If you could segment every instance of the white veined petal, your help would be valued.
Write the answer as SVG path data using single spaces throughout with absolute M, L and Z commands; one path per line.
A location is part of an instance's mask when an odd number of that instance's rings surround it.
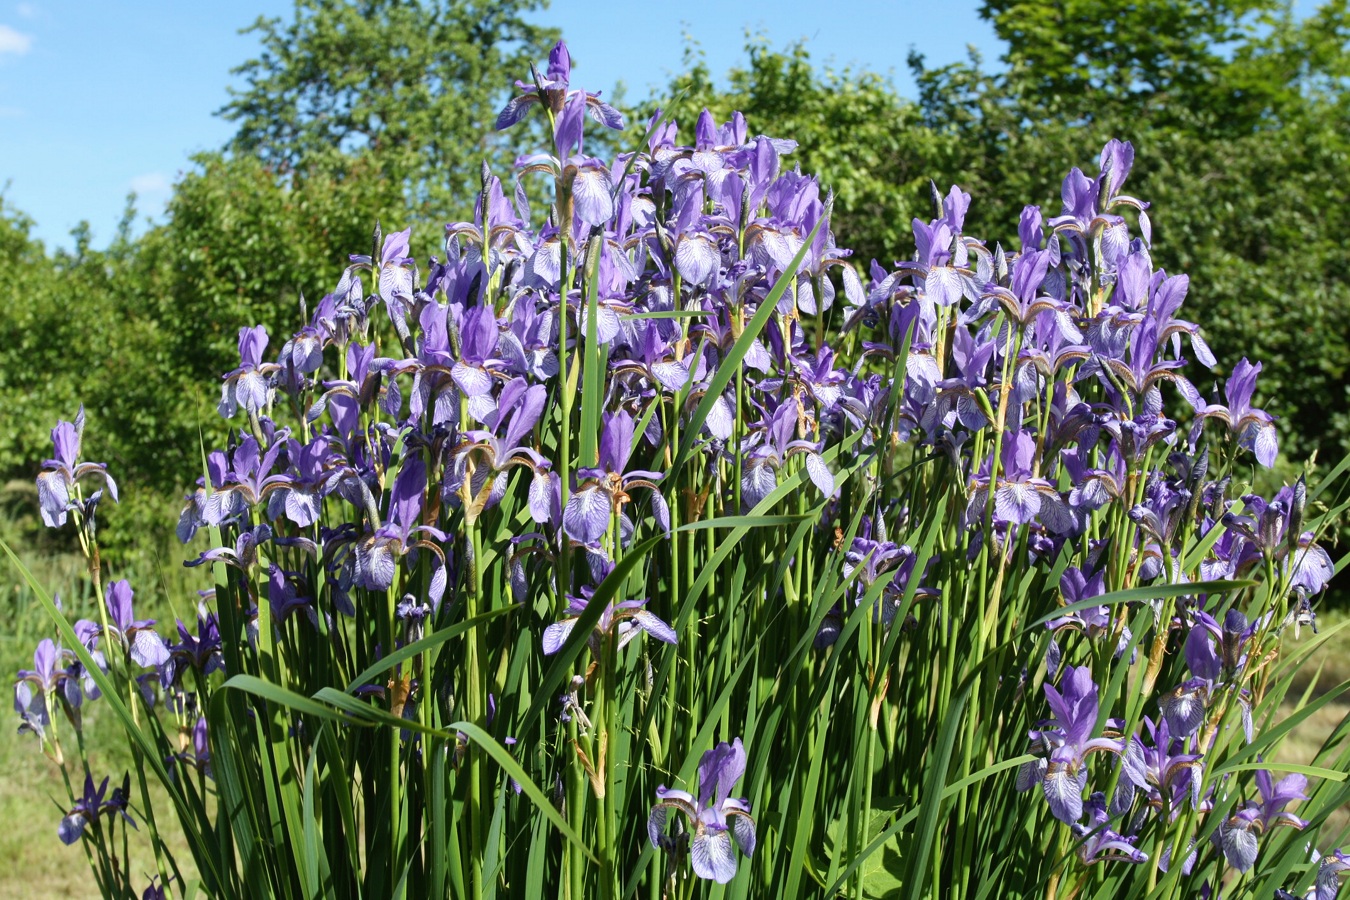
M 722 884 L 728 883 L 735 876 L 737 864 L 733 854 L 731 837 L 729 831 L 705 831 L 693 839 L 691 847 L 691 859 L 694 871 L 700 877 Z

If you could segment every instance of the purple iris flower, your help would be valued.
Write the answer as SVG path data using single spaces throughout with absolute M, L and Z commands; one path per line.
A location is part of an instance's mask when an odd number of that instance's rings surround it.
M 639 272 L 628 252 L 614 237 L 611 232 L 596 237 L 600 245 L 600 253 L 596 275 L 598 309 L 597 324 L 597 333 L 602 343 L 626 343 L 627 339 L 620 335 L 623 323 L 621 317 L 632 313 L 635 309 L 629 286 L 639 277 Z M 586 306 L 581 304 L 578 311 L 578 335 L 584 335 L 587 329 Z
M 313 555 L 318 555 L 318 547 L 313 541 L 303 537 L 277 537 L 268 525 L 258 525 L 251 529 L 240 531 L 233 547 L 218 547 L 201 553 L 197 559 L 184 562 L 185 567 L 196 567 L 209 563 L 220 562 L 233 567 L 247 574 L 258 561 L 258 548 L 270 541 L 277 546 L 295 546 Z
M 603 114 L 597 119 L 608 128 L 623 129 L 622 117 L 605 104 L 599 103 L 598 96 L 575 90 L 563 103 L 554 118 L 554 154 L 537 154 L 520 158 L 515 165 L 522 172 L 539 171 L 549 173 L 563 185 L 572 202 L 576 220 L 591 228 L 602 226 L 613 218 L 615 212 L 614 187 L 610 170 L 600 159 L 583 155 L 584 119 L 587 113 L 603 108 L 614 115 Z M 528 94 L 516 99 L 524 101 Z
M 662 473 L 644 470 L 627 470 L 633 447 L 635 423 L 626 410 L 605 414 L 598 450 L 599 466 L 578 469 L 582 484 L 570 496 L 562 514 L 563 524 L 570 539 L 589 545 L 600 540 L 609 530 L 612 516 L 617 515 L 625 519 L 624 508 L 631 500 L 628 492 L 635 487 L 643 487 L 650 491 L 656 524 L 664 533 L 670 530 L 669 508 L 656 483 L 664 477 Z
M 312 325 L 301 327 L 283 346 L 278 356 L 278 367 L 288 373 L 296 373 L 300 375 L 312 375 L 321 368 L 323 361 L 323 352 L 328 336 L 325 329 Z
M 678 391 L 688 383 L 690 376 L 688 360 L 675 359 L 672 344 L 662 338 L 660 329 L 655 320 L 648 320 L 639 327 L 637 337 L 638 351 L 635 359 L 621 359 L 611 362 L 611 371 L 614 378 L 630 381 L 635 377 L 644 378 L 652 385 L 664 392 L 671 393 Z
M 984 287 L 986 300 L 996 300 L 1014 321 L 1024 327 L 1042 319 L 1051 325 L 1062 339 L 1075 343 L 1082 341 L 1082 335 L 1073 323 L 1071 316 L 1072 306 L 1043 292 L 1050 268 L 1052 253 L 1048 251 L 1030 251 L 1018 256 L 1012 265 L 1010 285 L 1006 288 L 992 283 Z M 1044 329 L 1048 334 L 1052 329 Z M 1038 325 L 1038 334 L 1042 329 Z
M 1119 203 L 1131 206 L 1142 212 L 1146 204 L 1118 193 L 1132 166 L 1134 153 L 1131 143 L 1112 140 L 1104 148 L 1099 159 L 1099 174 L 1096 179 L 1089 179 L 1075 166 L 1064 180 L 1061 191 L 1063 204 L 1061 214 L 1047 223 L 1057 231 L 1067 231 L 1084 238 L 1101 234 L 1103 256 L 1110 260 L 1118 259 L 1128 247 L 1128 233 L 1124 219 L 1118 215 L 1107 214 L 1105 210 Z M 1149 239 L 1149 229 L 1146 216 L 1141 215 L 1141 228 Z
M 331 465 L 341 459 L 328 436 L 319 433 L 306 445 L 292 439 L 288 443 L 286 455 L 290 462 L 292 473 L 274 479 L 268 478 L 263 489 L 268 498 L 268 518 L 274 520 L 283 516 L 301 528 L 307 528 L 319 521 Z
M 547 70 L 537 83 L 529 84 L 517 80 L 516 88 L 521 92 L 509 101 L 500 113 L 495 126 L 498 131 L 508 129 L 523 119 L 533 105 L 541 104 L 555 115 L 561 113 L 570 98 L 574 101 L 579 94 L 586 112 L 598 123 L 620 131 L 624 126 L 623 117 L 618 111 L 600 99 L 600 94 L 570 91 L 571 57 L 565 42 L 560 40 L 550 51 Z
M 1211 615 L 1200 610 L 1195 613 L 1195 622 L 1188 634 L 1185 649 L 1187 665 L 1193 676 L 1163 697 L 1160 704 L 1171 731 L 1182 739 L 1195 734 L 1203 723 L 1206 710 L 1222 681 L 1229 679 L 1247 663 L 1246 648 L 1264 625 L 1270 614 L 1263 616 L 1253 623 L 1239 610 L 1229 609 L 1221 626 Z M 1243 726 L 1249 743 L 1254 737 L 1249 696 L 1244 688 L 1236 699 L 1243 717 Z
M 360 424 L 359 413 L 362 405 L 377 397 L 379 409 L 391 417 L 398 417 L 402 404 L 402 393 L 395 375 L 416 367 L 418 360 L 401 361 L 383 357 L 376 357 L 374 345 L 351 343 L 347 348 L 348 380 L 323 381 L 325 392 L 317 398 L 306 413 L 306 420 L 313 424 L 328 410 L 339 435 L 345 438 L 352 437 Z
M 1164 381 L 1171 381 L 1180 385 L 1186 380 L 1177 373 L 1186 363 L 1182 360 L 1159 359 L 1160 336 L 1156 320 L 1147 317 L 1131 334 L 1128 349 L 1128 361 L 1119 357 L 1098 355 L 1085 367 L 1085 371 L 1097 371 L 1101 366 L 1109 370 L 1110 374 L 1139 399 L 1139 408 L 1135 410 L 1136 418 L 1144 414 L 1156 416 L 1161 408 L 1162 401 L 1158 393 L 1158 385 Z M 1102 378 L 1114 390 L 1106 373 L 1102 372 Z M 1181 387 L 1183 392 L 1189 388 Z
M 1290 774 L 1277 783 L 1273 782 L 1268 771 L 1259 770 L 1255 773 L 1260 799 L 1248 801 L 1247 805 L 1223 822 L 1213 837 L 1229 864 L 1240 872 L 1247 872 L 1254 866 L 1258 852 L 1260 835 L 1275 826 L 1284 825 L 1300 829 L 1306 826 L 1308 822 L 1284 810 L 1290 803 L 1308 799 L 1303 791 L 1307 784 L 1306 778 L 1299 774 Z
M 317 628 L 317 616 L 314 610 L 312 597 L 308 596 L 308 591 L 302 575 L 286 571 L 273 564 L 269 566 L 268 595 L 273 621 L 284 622 L 295 610 L 303 610 Z
M 81 507 L 72 501 L 71 494 L 77 482 L 86 476 L 97 475 L 105 482 L 107 491 L 114 501 L 118 500 L 117 484 L 108 473 L 106 464 L 79 461 L 85 418 L 84 408 L 81 404 L 73 423 L 60 420 L 51 432 L 54 449 L 53 458 L 44 461 L 43 470 L 37 478 L 40 511 L 44 522 L 48 527 L 57 528 L 64 525 L 70 510 L 80 511 Z
M 1135 836 L 1124 836 L 1113 830 L 1109 825 L 1110 820 L 1104 794 L 1096 791 L 1089 799 L 1087 807 L 1088 820 L 1086 824 L 1074 824 L 1072 829 L 1076 838 L 1083 839 L 1077 850 L 1080 859 L 1086 865 L 1107 861 L 1124 861 L 1138 864 L 1148 861 L 1148 855 L 1134 846 Z
M 1304 596 L 1311 596 L 1325 589 L 1335 571 L 1330 555 L 1314 541 L 1315 533 L 1306 530 L 1293 536 L 1290 527 L 1296 517 L 1294 510 L 1297 505 L 1294 486 L 1284 486 L 1271 502 L 1255 494 L 1243 495 L 1244 511 L 1242 515 L 1230 512 L 1223 514 L 1222 521 L 1229 533 L 1240 535 L 1243 540 L 1240 546 L 1230 545 L 1229 557 L 1234 573 L 1244 571 L 1263 558 L 1281 561 L 1281 569 L 1290 589 Z
M 1322 858 L 1312 894 L 1313 900 L 1336 900 L 1339 892 L 1339 876 L 1341 872 L 1350 871 L 1350 855 L 1338 849 L 1327 856 Z
M 1051 532 L 1062 533 L 1071 529 L 1074 521 L 1063 499 L 1050 481 L 1036 474 L 1037 441 L 1034 435 L 1026 431 L 1005 432 L 1001 452 L 1001 464 L 998 483 L 994 488 L 994 520 L 1001 524 L 1028 524 L 1038 519 Z M 966 514 L 967 523 L 973 525 L 982 521 L 988 501 L 992 461 L 992 457 L 986 459 L 979 473 L 971 478 L 971 495 Z
M 790 360 L 794 370 L 794 381 L 802 386 L 807 393 L 817 402 L 818 414 L 822 415 L 836 407 L 842 397 L 843 387 L 847 380 L 846 373 L 835 368 L 835 353 L 829 346 L 822 346 L 812 358 L 806 355 L 792 354 Z
M 969 247 L 959 235 L 959 225 L 954 229 L 952 219 L 946 216 L 928 223 L 916 218 L 911 222 L 917 252 L 915 263 L 902 265 L 902 269 L 909 271 L 922 280 L 924 294 L 929 302 L 945 307 L 954 305 L 964 297 L 975 297 L 978 291 L 968 265 Z
M 405 459 L 393 486 L 390 504 L 390 521 L 357 540 L 352 557 L 354 579 L 359 585 L 369 590 L 385 592 L 393 585 L 399 559 L 421 547 L 431 551 L 436 558 L 429 585 L 428 596 L 434 606 L 438 607 L 446 585 L 444 552 L 436 542 L 445 543 L 450 539 L 438 528 L 420 524 L 427 477 L 426 466 L 419 456 L 410 456 Z
M 240 328 L 238 342 L 240 366 L 224 376 L 218 411 L 223 418 L 232 418 L 241 407 L 250 414 L 260 414 L 272 401 L 274 391 L 273 376 L 281 369 L 276 363 L 263 363 L 262 358 L 269 340 L 265 327 L 260 325 L 252 328 Z
M 954 428 L 958 422 L 973 432 L 989 423 L 977 400 L 977 393 L 988 387 L 987 371 L 996 351 L 996 342 L 982 334 L 973 336 L 968 328 L 958 325 L 952 332 L 952 362 L 955 373 L 937 383 L 938 395 L 932 414 L 948 428 Z M 954 407 L 955 421 L 947 418 Z
M 208 778 L 214 778 L 211 766 L 211 755 L 208 736 L 208 725 L 205 717 L 199 715 L 192 731 L 192 748 L 177 754 L 172 758 L 199 771 Z
M 1110 636 L 1114 630 L 1110 606 L 1097 606 L 1079 610 L 1057 618 L 1047 623 L 1046 627 L 1056 634 L 1066 629 L 1077 630 L 1093 641 Z M 1106 593 L 1104 569 L 1095 571 L 1088 575 L 1075 565 L 1066 569 L 1060 580 L 1061 593 L 1065 605 L 1072 605 Z M 1120 658 L 1132 640 L 1132 633 L 1128 626 L 1121 626 L 1115 645 L 1114 658 Z M 1060 657 L 1060 650 L 1057 641 L 1053 637 L 1047 652 L 1048 670 L 1052 676 L 1056 673 Z
M 863 535 L 855 537 L 849 549 L 844 555 L 842 570 L 845 579 L 853 580 L 854 605 L 860 605 L 870 588 L 881 578 L 888 578 L 889 582 L 874 606 L 874 620 L 890 627 L 898 612 L 917 564 L 917 556 L 913 548 L 886 540 L 871 539 L 871 521 L 864 518 Z M 813 644 L 818 649 L 833 645 L 838 639 L 844 624 L 843 610 L 836 605 L 823 619 Z M 915 591 L 915 599 L 940 596 L 940 591 L 919 585 Z
M 1206 710 L 1223 670 L 1222 662 L 1215 650 L 1212 638 L 1220 630 L 1214 619 L 1203 612 L 1197 612 L 1197 622 L 1188 633 L 1184 654 L 1192 677 L 1164 696 L 1160 703 L 1166 724 L 1174 736 L 1184 739 L 1194 735 L 1203 723 Z
M 649 816 L 648 833 L 652 846 L 658 849 L 671 849 L 675 844 L 665 832 L 671 808 L 684 814 L 693 832 L 690 855 L 694 871 L 699 877 L 725 884 L 736 875 L 737 863 L 732 848 L 733 841 L 745 856 L 752 856 L 756 845 L 755 825 L 748 801 L 730 797 L 731 791 L 745 773 L 747 757 L 740 739 L 736 738 L 731 744 L 723 742 L 704 754 L 699 764 L 699 792 L 697 798 L 686 792 L 659 786 L 657 790 L 658 799 Z
M 432 285 L 437 285 L 449 297 L 454 297 L 460 292 L 447 279 L 452 277 L 456 283 L 498 272 L 511 261 L 521 257 L 520 243 L 531 239 L 528 229 L 529 210 L 522 184 L 518 184 L 515 204 L 506 198 L 500 179 L 489 174 L 476 200 L 474 221 L 450 223 L 446 227 L 445 244 L 448 258 L 446 266 L 439 270 L 434 269 L 428 280 L 428 291 L 434 293 Z
M 496 408 L 485 417 L 491 429 L 464 431 L 462 442 L 454 448 L 442 489 L 442 495 L 448 499 L 458 499 L 474 516 L 497 505 L 507 489 L 507 477 L 512 466 L 524 466 L 533 473 L 529 494 L 529 506 L 533 519 L 540 524 L 550 521 L 552 513 L 549 494 L 551 463 L 525 442 L 543 414 L 548 390 L 542 385 L 528 385 L 525 379 L 517 377 L 503 386 L 498 396 Z
M 405 629 L 405 643 L 414 643 L 423 637 L 426 623 L 432 616 L 434 611 L 431 605 L 418 599 L 410 594 L 406 594 L 400 601 L 396 608 L 396 618 L 404 623 Z M 489 715 L 489 726 L 491 723 L 491 715 Z
M 213 612 L 204 616 L 197 616 L 197 631 L 195 636 L 180 619 L 177 623 L 180 642 L 173 647 L 173 656 L 185 662 L 204 677 L 224 668 L 218 619 Z
M 212 451 L 207 457 L 207 471 L 213 490 L 207 497 L 200 513 L 201 522 L 208 525 L 221 525 L 244 516 L 255 505 L 261 502 L 274 486 L 284 486 L 290 479 L 283 475 L 273 475 L 272 471 L 280 454 L 286 449 L 286 433 L 284 429 L 265 454 L 261 453 L 257 439 L 248 434 L 228 457 L 221 451 Z M 196 528 L 188 529 L 189 538 Z
M 601 652 L 600 641 L 603 636 L 612 633 L 616 634 L 620 650 L 643 632 L 660 641 L 673 645 L 677 643 L 677 637 L 673 629 L 653 613 L 645 609 L 648 599 L 613 602 L 605 608 L 587 642 L 598 658 Z M 542 640 L 544 655 L 552 655 L 560 650 L 573 630 L 579 617 L 584 614 L 594 594 L 594 589 L 583 585 L 581 597 L 571 596 L 564 617 L 546 628 Z
M 1163 269 L 1150 274 L 1151 291 L 1146 311 L 1148 316 L 1157 323 L 1160 345 L 1170 340 L 1173 355 L 1180 358 L 1182 333 L 1188 335 L 1192 350 L 1197 360 L 1206 367 L 1211 369 L 1217 366 L 1217 360 L 1201 335 L 1199 325 L 1177 318 L 1176 314 L 1184 303 L 1189 286 L 1189 275 L 1167 276 Z
M 506 360 L 511 373 L 542 382 L 557 375 L 559 371 L 556 332 L 557 312 L 548 308 L 540 309 L 532 293 L 522 293 L 513 306 L 509 330 L 499 336 L 499 351 Z
M 1278 437 L 1274 424 L 1274 416 L 1250 405 L 1256 386 L 1256 380 L 1262 368 L 1262 363 L 1252 364 L 1244 357 L 1234 368 L 1223 388 L 1227 404 L 1207 403 L 1193 386 L 1178 381 L 1182 394 L 1195 409 L 1198 421 L 1215 418 L 1225 423 L 1238 438 L 1239 446 L 1252 452 L 1260 464 L 1268 468 L 1274 465 L 1278 454 Z
M 14 687 L 14 708 L 20 719 L 19 731 L 31 731 L 45 741 L 47 728 L 51 725 L 50 715 L 53 703 L 62 701 L 71 712 L 80 708 L 84 699 L 96 699 L 100 693 L 95 683 L 69 650 L 59 647 L 50 639 L 42 639 L 34 651 L 34 668 L 30 670 L 19 670 Z M 94 653 L 95 660 L 102 666 L 103 658 L 101 653 Z
M 349 258 L 353 264 L 345 271 L 343 279 L 335 293 L 341 296 L 353 281 L 359 292 L 359 280 L 356 273 L 365 269 L 377 272 L 377 290 L 392 314 L 413 299 L 415 261 L 409 254 L 411 228 L 385 236 L 378 261 L 367 255 L 353 255 Z
M 1087 778 L 1086 757 L 1095 752 L 1108 752 L 1119 756 L 1126 755 L 1126 747 L 1120 740 L 1108 738 L 1090 738 L 1098 717 L 1098 689 L 1087 666 L 1065 668 L 1061 682 L 1062 692 L 1047 682 L 1043 687 L 1054 718 L 1029 734 L 1032 740 L 1049 749 L 1049 757 L 1024 764 L 1019 771 L 1017 785 L 1018 790 L 1027 790 L 1039 784 L 1054 816 L 1066 824 L 1074 825 L 1083 817 L 1083 793 Z M 1133 780 L 1135 766 L 1126 765 L 1122 781 Z
M 122 786 L 113 790 L 112 796 L 106 799 L 109 778 L 105 777 L 96 789 L 91 775 L 86 773 L 83 794 L 76 804 L 61 821 L 58 827 L 58 835 L 64 844 L 71 845 L 79 841 L 88 825 L 102 814 L 113 815 L 119 813 L 125 822 L 136 828 L 136 824 L 127 813 L 128 803 L 129 774 Z
M 496 316 L 490 306 L 478 306 L 466 311 L 460 333 L 461 348 L 460 357 L 451 368 L 451 375 L 455 383 L 467 398 L 470 414 L 480 421 L 486 421 L 495 408 L 492 392 L 495 370 L 505 368 L 506 362 L 496 356 L 500 333 Z
M 790 457 L 799 453 L 804 454 L 806 472 L 811 480 L 827 499 L 835 490 L 834 478 L 820 454 L 821 443 L 805 440 L 794 439 L 799 427 L 799 410 L 798 404 L 789 402 L 780 405 L 753 429 L 747 440 L 742 473 L 742 504 L 747 510 L 756 506 L 778 486 L 778 472 Z
M 1203 765 L 1201 753 L 1184 753 L 1186 742 L 1174 736 L 1165 717 L 1156 723 L 1146 715 L 1142 721 L 1153 743 L 1152 747 L 1143 745 L 1144 789 L 1153 808 L 1169 811 L 1169 818 L 1174 818 L 1180 813 L 1180 800 L 1188 797 L 1193 808 L 1203 809 L 1200 794 Z
M 706 287 L 711 285 L 720 271 L 723 260 L 719 243 L 712 233 L 701 226 L 691 226 L 680 233 L 675 242 L 673 264 L 686 285 Z M 795 251 L 787 257 L 792 258 Z
M 109 623 L 106 635 L 121 645 L 133 661 L 142 667 L 157 668 L 170 660 L 170 650 L 162 637 L 152 629 L 156 620 L 135 620 L 133 605 L 134 593 L 128 581 L 123 579 L 108 585 L 105 592 Z M 102 626 L 87 621 L 82 628 L 76 628 L 82 635 L 82 642 L 92 650 L 94 640 L 104 632 Z

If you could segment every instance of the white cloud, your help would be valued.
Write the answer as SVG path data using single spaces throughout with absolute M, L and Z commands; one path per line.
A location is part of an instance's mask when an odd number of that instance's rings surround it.
M 130 180 L 130 188 L 140 194 L 147 195 L 168 193 L 171 189 L 170 179 L 164 173 L 153 172 L 136 176 Z
M 32 45 L 33 39 L 30 35 L 20 32 L 6 25 L 0 25 L 0 57 L 7 54 L 20 55 L 26 54 Z
M 163 211 L 172 193 L 172 183 L 168 176 L 160 172 L 152 172 L 133 177 L 129 183 L 129 188 L 137 194 L 137 208 L 144 214 L 157 215 Z

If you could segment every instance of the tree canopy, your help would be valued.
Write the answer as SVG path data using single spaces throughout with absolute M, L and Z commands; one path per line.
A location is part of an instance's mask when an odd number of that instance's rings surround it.
M 294 19 L 261 18 L 249 29 L 261 37 L 262 53 L 233 70 L 243 83 L 220 113 L 239 127 L 228 148 L 236 154 L 254 156 L 281 172 L 322 169 L 344 173 L 355 156 L 370 154 L 387 178 L 404 184 L 409 205 L 431 215 L 462 207 L 475 188 L 479 164 L 496 151 L 490 128 L 512 79 L 521 77 L 557 37 L 556 32 L 530 23 L 523 15 L 542 6 L 542 0 L 297 0 Z

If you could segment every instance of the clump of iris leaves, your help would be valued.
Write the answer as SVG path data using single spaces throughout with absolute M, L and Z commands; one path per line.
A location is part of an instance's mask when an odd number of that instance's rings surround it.
M 1273 416 L 1253 405 L 1261 364 L 1238 361 L 1220 386 L 1199 326 L 1183 318 L 1189 279 L 1153 268 L 1148 203 L 1124 193 L 1135 149 L 1113 140 L 1091 176 L 1071 170 L 1057 214 L 1027 206 L 1009 247 L 964 232 L 969 194 L 934 191 L 934 219 L 912 223 L 916 249 L 903 262 L 858 267 L 830 230 L 831 196 L 791 164 L 793 141 L 752 135 L 741 115 L 720 126 L 705 112 L 690 135 L 656 116 L 613 161 L 585 155 L 585 133 L 626 124 L 599 96 L 574 89 L 561 43 L 501 112 L 499 130 L 531 118 L 553 144 L 519 160 L 511 184 L 484 170 L 474 220 L 447 225 L 443 256 L 421 264 L 409 255 L 409 231 L 375 235 L 298 332 L 278 348 L 261 327 L 239 332 L 240 367 L 224 376 L 219 412 L 234 425 L 228 446 L 210 451 L 178 525 L 182 541 L 207 534 L 198 617 L 172 627 L 135 617 L 135 584 L 104 583 L 95 530 L 99 503 L 117 499 L 112 473 L 80 456 L 84 414 L 59 424 L 38 486 L 45 522 L 76 534 L 102 607 L 98 620 L 70 622 L 35 583 L 56 627 L 14 689 L 20 722 L 66 775 L 70 806 L 51 825 L 65 843 L 82 843 L 104 896 L 684 898 L 697 897 L 1334 897 L 1349 862 L 1327 817 L 1350 797 L 1350 726 L 1342 722 L 1307 766 L 1280 760 L 1280 742 L 1350 685 L 1314 693 L 1306 676 L 1319 665 L 1313 606 L 1337 568 L 1326 549 L 1350 462 L 1263 496 L 1250 487 L 1278 456 Z M 128 773 L 92 772 L 81 719 L 91 702 L 110 707 L 135 760 Z M 158 872 L 128 872 L 128 840 L 149 844 Z M 171 854 L 166 830 L 180 828 L 190 860 Z

